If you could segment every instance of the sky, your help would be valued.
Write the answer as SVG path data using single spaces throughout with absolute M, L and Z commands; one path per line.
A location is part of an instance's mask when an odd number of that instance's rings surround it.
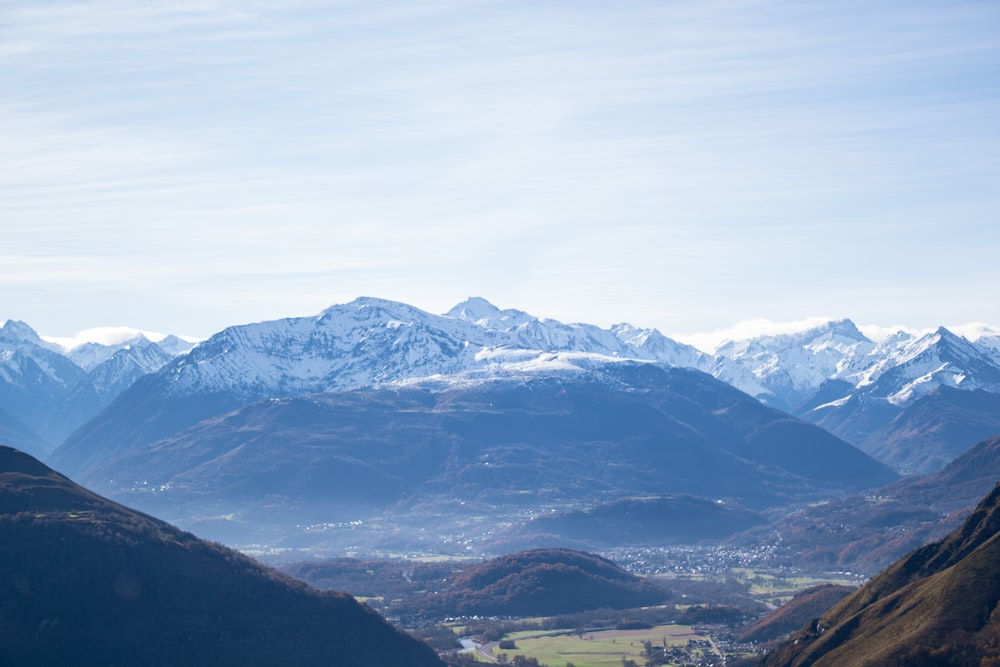
M 230 325 L 315 313 L 363 295 L 397 300 L 440 314 L 471 295 L 542 317 L 607 326 L 624 321 L 672 335 L 719 330 L 745 320 L 783 322 L 814 317 L 848 317 L 863 324 L 914 327 L 1000 321 L 1000 8 L 996 0 L 882 1 L 663 0 L 607 2 L 246 0 L 45 2 L 5 0 L 0 9 L 0 319 L 18 319 L 53 337 L 95 327 L 121 326 L 203 337 Z

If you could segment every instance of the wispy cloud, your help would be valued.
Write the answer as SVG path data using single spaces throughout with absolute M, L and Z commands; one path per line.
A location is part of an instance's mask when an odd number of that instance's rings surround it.
M 914 308 L 934 266 L 950 286 L 1000 282 L 989 255 L 998 242 L 1000 87 L 1000 10 L 990 3 L 794 3 L 777 1 L 584 4 L 574 3 L 216 2 L 10 2 L 0 9 L 0 141 L 5 147 L 0 179 L 5 254 L 43 262 L 53 273 L 0 276 L 5 302 L 31 309 L 31 286 L 59 282 L 61 257 L 87 255 L 135 289 L 161 290 L 160 307 L 215 301 L 220 318 L 256 302 L 268 304 L 245 317 L 284 314 L 281 293 L 295 286 L 294 308 L 309 311 L 362 292 L 409 299 L 434 310 L 476 292 L 547 316 L 607 323 L 627 319 L 669 330 L 709 329 L 757 315 L 792 320 L 819 312 L 849 312 L 872 283 L 912 295 L 893 302 Z M 93 292 L 91 307 L 112 311 L 121 292 Z M 900 308 L 884 315 L 899 321 L 914 317 Z M 999 310 L 963 319 L 1000 319 Z

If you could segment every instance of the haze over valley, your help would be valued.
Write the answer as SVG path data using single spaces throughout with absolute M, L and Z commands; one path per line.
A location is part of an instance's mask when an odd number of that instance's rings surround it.
M 731 579 L 734 571 L 790 580 L 857 584 L 919 546 L 953 532 L 1000 477 L 996 432 L 1000 430 L 1000 336 L 982 326 L 973 341 L 942 328 L 922 333 L 900 331 L 873 341 L 849 320 L 816 322 L 795 331 L 721 343 L 712 354 L 633 325 L 567 324 L 469 298 L 441 316 L 405 304 L 368 297 L 330 307 L 315 316 L 232 326 L 200 342 L 127 330 L 120 340 L 69 345 L 41 337 L 27 323 L 7 321 L 0 330 L 4 437 L 96 492 L 274 564 L 314 584 L 371 597 L 375 607 L 446 651 L 448 644 L 434 618 L 577 614 L 600 607 L 656 607 L 649 623 L 685 623 L 673 602 L 680 590 L 718 611 L 691 618 L 695 624 L 748 626 L 725 641 L 732 656 L 755 653 L 761 631 L 748 629 L 771 602 Z M 554 572 L 587 572 L 586 554 L 603 554 L 633 572 L 630 592 L 595 587 L 607 574 L 561 581 Z M 482 575 L 513 589 L 468 589 L 469 562 L 509 557 L 506 574 Z M 56 475 L 14 451 L 5 456 L 18 474 Z M 827 593 L 805 591 L 797 606 L 814 610 Z M 414 567 L 448 584 L 413 584 Z M 560 589 L 576 603 L 546 608 Z M 19 643 L 12 650 L 28 655 L 39 649 Z M 390 578 L 368 581 L 374 567 Z M 450 565 L 420 565 L 444 557 Z M 493 609 L 485 600 L 509 600 Z
M 912 667 L 1000 665 L 999 579 L 1000 379 L 1000 3 L 969 0 L 910 2 L 635 0 L 624 3 L 357 0 L 7 1 L 0 6 L 0 665 L 347 667 L 513 665 L 517 667 Z

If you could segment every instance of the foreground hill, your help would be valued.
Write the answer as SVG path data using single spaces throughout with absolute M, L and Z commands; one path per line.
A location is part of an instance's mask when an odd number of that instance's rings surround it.
M 402 563 L 340 559 L 300 563 L 286 568 L 290 573 L 320 587 L 336 586 L 361 595 L 380 597 L 391 615 L 418 615 L 439 618 L 459 616 L 526 616 L 566 614 L 602 608 L 622 609 L 663 603 L 670 597 L 670 593 L 622 569 L 610 561 L 594 554 L 572 550 L 547 548 L 510 554 L 479 563 Z
M 762 660 L 760 666 L 773 667 L 855 665 L 859 666 L 892 665 L 907 666 L 947 664 L 959 667 L 997 663 L 1000 659 L 1000 491 L 999 484 L 982 502 L 961 527 L 943 540 L 920 548 L 892 566 L 795 634 L 784 644 Z
M 550 615 L 602 608 L 628 608 L 661 603 L 670 596 L 667 592 L 624 570 L 608 560 L 596 555 L 565 549 L 539 549 L 503 556 L 463 570 L 454 579 L 441 601 L 443 608 L 465 615 L 508 615 L 513 616 Z
M 167 512 L 171 521 L 206 513 L 234 515 L 236 522 L 287 526 L 371 518 L 374 512 L 386 512 L 406 530 L 468 532 L 456 519 L 489 516 L 476 530 L 490 529 L 504 516 L 526 521 L 526 513 L 588 506 L 628 497 L 685 494 L 735 501 L 753 509 L 837 495 L 885 484 L 895 477 L 887 468 L 822 430 L 764 406 L 752 398 L 700 372 L 619 361 L 586 369 L 586 377 L 528 377 L 436 387 L 433 383 L 262 401 L 201 423 L 173 437 L 129 450 L 94 468 L 82 478 L 87 485 L 148 511 Z M 753 524 L 752 515 L 712 512 L 734 530 Z M 398 538 L 400 533 L 375 527 L 373 539 Z M 335 531 L 313 531 L 312 539 L 331 539 Z M 344 538 L 356 544 L 367 523 Z M 677 537 L 686 537 L 692 527 L 684 526 Z M 649 537 L 638 530 L 629 539 Z
M 207 543 L 162 522 L 109 501 L 77 485 L 26 454 L 0 446 L 0 585 L 0 663 L 7 665 L 326 665 L 441 665 L 431 649 L 402 634 L 346 594 L 317 591 L 221 546 Z

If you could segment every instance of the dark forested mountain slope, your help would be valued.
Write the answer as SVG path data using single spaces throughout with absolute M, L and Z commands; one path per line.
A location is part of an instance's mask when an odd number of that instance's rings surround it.
M 550 615 L 602 608 L 628 608 L 664 602 L 670 596 L 667 592 L 626 571 L 600 556 L 567 549 L 537 549 L 503 556 L 465 569 L 455 576 L 448 591 L 443 595 L 443 608 L 459 614 L 502 615 Z
M 622 569 L 610 561 L 594 554 L 566 549 L 544 548 L 509 554 L 480 563 L 456 562 L 419 563 L 395 561 L 362 561 L 347 559 L 314 560 L 289 566 L 286 570 L 318 587 L 335 587 L 357 594 L 381 598 L 388 612 L 394 615 L 428 615 L 439 618 L 467 615 L 533 616 L 571 613 L 601 608 L 628 608 L 665 602 L 672 594 Z
M 999 484 L 983 501 L 960 528 L 941 541 L 920 548 L 896 563 L 797 633 L 759 664 L 769 667 L 856 665 L 898 665 L 902 667 L 922 665 L 955 665 L 959 667 L 997 663 L 1000 659 L 1000 491 Z
M 304 518 L 363 512 L 393 505 L 441 518 L 460 505 L 503 513 L 514 508 L 585 506 L 629 496 L 685 494 L 732 500 L 757 508 L 878 486 L 895 478 L 884 466 L 818 428 L 768 408 L 748 396 L 698 371 L 618 364 L 608 369 L 594 369 L 590 379 L 552 378 L 509 379 L 447 387 L 417 386 L 345 392 L 263 401 L 201 423 L 173 437 L 129 450 L 93 469 L 82 478 L 88 485 L 149 510 L 166 511 L 193 503 L 228 505 L 227 512 L 245 512 L 266 502 L 271 511 L 296 510 L 283 520 L 301 524 Z
M 162 522 L 109 501 L 77 485 L 24 453 L 0 446 L 0 633 L 0 663 L 7 665 L 305 665 L 441 665 L 431 649 L 402 634 L 348 595 L 316 591 L 226 548 L 205 542 Z

